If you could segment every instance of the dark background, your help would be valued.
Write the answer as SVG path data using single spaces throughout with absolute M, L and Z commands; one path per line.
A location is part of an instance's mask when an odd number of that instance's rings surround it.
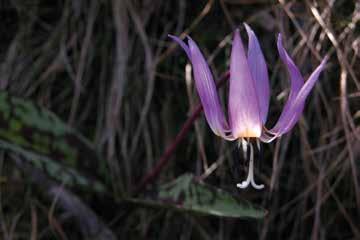
M 145 0 L 9 1 L 1 0 L 0 5 L 0 87 L 14 95 L 29 99 L 49 109 L 91 141 L 101 155 L 101 162 L 108 168 L 107 176 L 114 193 L 112 197 L 94 196 L 74 191 L 117 238 L 144 239 L 360 239 L 360 218 L 359 159 L 360 154 L 359 109 L 360 80 L 359 63 L 360 38 L 359 34 L 360 4 L 355 1 L 335 0 L 321 1 L 201 0 Z M 330 59 L 324 72 L 308 98 L 303 116 L 292 131 L 270 144 L 262 144 L 263 154 L 256 156 L 256 179 L 267 186 L 261 191 L 236 189 L 236 184 L 246 177 L 247 165 L 235 143 L 227 142 L 212 134 L 202 115 L 187 134 L 156 181 L 146 188 L 167 182 L 186 172 L 201 176 L 204 181 L 267 208 L 268 214 L 264 220 L 215 218 L 159 209 L 136 208 L 113 200 L 134 191 L 142 178 L 157 162 L 176 135 L 198 101 L 193 85 L 186 82 L 185 67 L 188 61 L 184 52 L 168 38 L 167 34 L 182 35 L 189 34 L 199 45 L 209 62 L 216 79 L 228 70 L 232 31 L 239 26 L 245 43 L 247 39 L 242 22 L 248 23 L 256 33 L 267 60 L 272 91 L 268 127 L 273 125 L 280 114 L 289 90 L 288 75 L 278 56 L 276 45 L 276 34 L 282 33 L 285 46 L 306 79 L 326 54 Z M 87 238 L 80 224 L 75 224 L 70 212 L 54 206 L 54 199 L 44 196 L 41 184 L 30 181 L 29 174 L 6 152 L 1 152 L 0 172 L 0 239 L 78 239 Z M 228 85 L 219 91 L 225 104 Z M 97 175 L 98 169 L 89 168 L 87 175 Z M 207 175 L 203 174 L 214 164 L 215 170 Z

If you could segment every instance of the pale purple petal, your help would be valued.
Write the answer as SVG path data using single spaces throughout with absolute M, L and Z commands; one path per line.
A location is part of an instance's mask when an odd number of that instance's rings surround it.
M 232 137 L 227 134 L 230 130 L 221 107 L 215 84 L 213 79 L 212 74 L 206 61 L 198 47 L 194 41 L 189 37 L 188 40 L 188 46 L 178 38 L 172 37 L 175 41 L 179 43 L 183 48 L 187 54 L 192 64 L 193 68 L 193 72 L 195 81 L 195 85 L 201 101 L 204 110 L 205 116 L 210 127 L 216 135 L 220 136 L 228 140 L 233 140 Z
M 169 37 L 180 45 L 186 53 L 189 59 L 191 60 L 191 56 L 189 47 L 184 43 L 184 41 L 177 37 L 173 35 L 168 34 L 168 38 Z
M 227 140 L 235 140 L 232 136 L 230 132 L 231 131 L 226 120 L 222 110 L 214 81 L 211 72 L 207 63 L 200 50 L 194 41 L 188 36 L 188 45 L 178 37 L 171 35 L 167 35 L 175 41 L 183 48 L 192 64 L 193 68 L 193 72 L 195 81 L 195 85 L 201 101 L 203 108 L 205 116 L 210 127 L 215 134 L 222 137 Z
M 293 127 L 298 121 L 303 111 L 306 99 L 312 89 L 317 81 L 321 72 L 322 72 L 325 67 L 328 58 L 324 58 L 321 63 L 310 76 L 301 89 L 295 99 L 293 103 L 285 114 L 285 123 L 279 130 L 280 134 L 283 134 L 291 130 Z
M 260 112 L 255 85 L 255 84 L 252 78 L 242 41 L 240 36 L 238 28 L 235 32 L 231 54 L 230 71 L 230 79 L 229 102 L 228 106 L 229 110 L 230 125 L 232 130 L 232 133 L 235 138 L 246 137 L 259 137 L 261 134 L 261 128 L 262 126 L 260 118 Z
M 279 136 L 271 134 L 268 130 L 264 129 L 266 130 L 263 130 L 261 136 L 259 137 L 260 141 L 267 143 L 269 143 L 276 139 Z
M 279 132 L 279 129 L 284 127 L 283 126 L 288 123 L 287 122 L 284 117 L 289 108 L 292 104 L 301 88 L 303 86 L 304 82 L 303 78 L 299 70 L 293 61 L 284 48 L 282 42 L 281 34 L 279 34 L 278 37 L 277 45 L 279 54 L 281 59 L 286 66 L 289 74 L 291 84 L 290 91 L 288 98 L 288 99 L 278 120 L 275 126 L 269 131 L 275 132 Z
M 249 38 L 248 47 L 248 63 L 252 77 L 254 81 L 260 110 L 260 115 L 262 123 L 265 124 L 267 117 L 269 107 L 270 95 L 270 89 L 269 85 L 268 72 L 265 60 L 257 38 L 251 28 L 245 23 L 244 24 Z

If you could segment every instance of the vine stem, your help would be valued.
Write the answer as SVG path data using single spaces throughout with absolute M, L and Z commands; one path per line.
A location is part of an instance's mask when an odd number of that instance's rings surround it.
M 170 158 L 175 151 L 178 145 L 182 142 L 192 126 L 197 118 L 198 118 L 203 110 L 202 105 L 200 104 L 195 107 L 195 109 L 189 118 L 185 122 L 173 141 L 166 149 L 159 159 L 155 166 L 145 175 L 135 189 L 134 194 L 135 196 L 142 191 L 144 187 L 156 180 L 156 179 L 164 168 L 169 162 Z M 229 77 L 231 73 L 227 72 L 221 76 L 219 80 L 216 84 L 217 89 L 218 88 L 222 87 Z

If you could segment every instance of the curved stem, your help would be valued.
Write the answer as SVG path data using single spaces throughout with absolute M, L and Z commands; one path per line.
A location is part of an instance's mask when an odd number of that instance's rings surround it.
M 177 147 L 183 140 L 195 121 L 200 115 L 203 109 L 200 103 L 195 109 L 195 110 L 191 115 L 186 121 L 172 143 L 168 146 L 153 169 L 150 170 L 142 179 L 137 187 L 135 188 L 134 195 L 137 195 L 140 191 L 144 189 L 145 186 L 152 182 L 156 179 L 167 164 L 169 162 L 170 158 L 175 151 Z M 219 88 L 228 80 L 230 74 L 226 71 L 221 77 L 219 81 L 217 82 L 216 87 Z

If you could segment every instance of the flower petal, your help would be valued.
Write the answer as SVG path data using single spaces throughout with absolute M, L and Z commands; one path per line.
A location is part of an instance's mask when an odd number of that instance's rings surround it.
M 269 143 L 276 139 L 278 136 L 273 134 L 268 130 L 265 128 L 265 130 L 264 128 L 260 137 L 259 136 L 260 141 L 267 143 Z
M 260 115 L 262 123 L 265 124 L 267 117 L 269 106 L 270 95 L 270 91 L 268 73 L 266 62 L 259 44 L 258 40 L 256 36 L 250 27 L 245 23 L 244 24 L 249 38 L 248 47 L 248 63 L 252 77 L 254 81 L 257 94 L 260 111 Z
M 179 38 L 173 35 L 168 34 L 168 38 L 169 37 L 180 45 L 186 53 L 189 59 L 191 60 L 191 56 L 189 47 Z
M 230 68 L 230 79 L 229 102 L 228 106 L 229 110 L 230 125 L 232 130 L 232 133 L 235 138 L 246 137 L 259 137 L 261 134 L 261 125 L 259 105 L 254 81 L 251 74 L 247 58 L 246 57 L 242 41 L 240 37 L 239 30 L 237 29 L 234 34 L 233 47 L 232 45 Z
M 303 111 L 303 110 L 305 103 L 307 97 L 314 86 L 318 79 L 320 74 L 326 66 L 327 58 L 324 58 L 321 63 L 310 76 L 297 95 L 293 103 L 285 114 L 284 120 L 285 124 L 279 129 L 280 134 L 283 134 L 291 130 L 293 127 L 298 121 Z
M 298 121 L 303 111 L 306 99 L 312 89 L 317 81 L 321 72 L 322 72 L 325 67 L 327 61 L 327 57 L 325 57 L 320 64 L 310 76 L 309 78 L 297 94 L 287 109 L 283 111 L 282 116 L 283 114 L 282 122 L 279 121 L 273 129 L 268 131 L 273 134 L 277 137 L 291 130 Z
M 192 64 L 193 68 L 193 72 L 195 81 L 195 85 L 201 101 L 204 110 L 205 116 L 210 127 L 215 134 L 224 138 L 228 140 L 234 140 L 231 135 L 229 135 L 230 130 L 219 101 L 219 99 L 213 77 L 208 65 L 200 50 L 194 41 L 188 36 L 188 46 L 180 39 L 174 36 L 169 36 L 181 46 L 187 54 Z
M 279 34 L 278 37 L 277 45 L 279 54 L 281 59 L 286 66 L 289 74 L 291 84 L 289 97 L 277 122 L 273 128 L 270 131 L 274 133 L 279 133 L 279 129 L 285 127 L 283 126 L 287 123 L 284 117 L 285 117 L 285 113 L 288 112 L 289 107 L 291 106 L 297 95 L 304 83 L 303 77 L 302 76 L 299 70 L 291 58 L 283 47 L 281 34 Z

